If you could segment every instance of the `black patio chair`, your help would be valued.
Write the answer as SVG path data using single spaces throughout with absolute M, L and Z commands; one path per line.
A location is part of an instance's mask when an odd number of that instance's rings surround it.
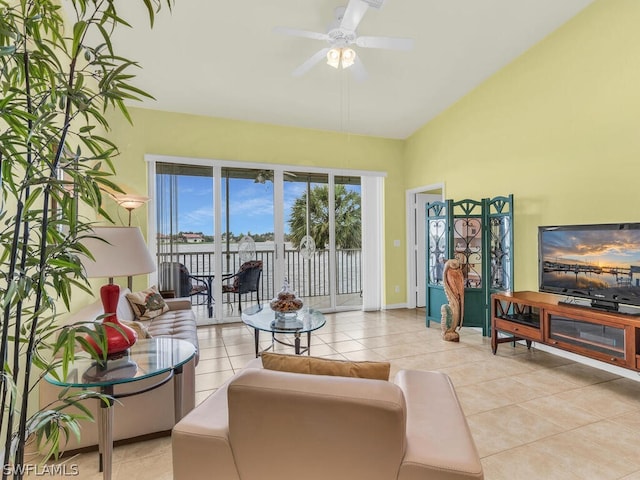
M 234 283 L 227 283 L 222 285 L 222 292 L 227 293 L 236 294 L 238 298 L 238 308 L 240 313 L 242 312 L 241 301 L 241 296 L 256 292 L 258 305 L 260 305 L 260 299 L 259 284 L 264 263 L 260 260 L 252 260 L 243 263 L 235 274 L 227 275 L 223 277 L 223 282 L 229 282 L 232 278 Z
M 160 265 L 159 272 L 160 291 L 174 291 L 176 297 L 192 297 L 196 296 L 196 304 L 203 304 L 208 302 L 210 293 L 206 279 L 196 277 L 191 274 L 185 265 L 177 262 L 165 262 Z

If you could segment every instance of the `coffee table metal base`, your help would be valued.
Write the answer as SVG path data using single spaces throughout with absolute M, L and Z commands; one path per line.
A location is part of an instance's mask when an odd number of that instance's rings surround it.
M 260 330 L 256 328 L 254 332 L 255 352 L 256 358 L 262 353 L 271 350 L 273 351 L 276 343 L 294 348 L 295 355 L 306 353 L 310 356 L 311 338 L 311 331 L 306 332 L 307 338 L 306 346 L 301 344 L 301 333 L 297 331 L 289 333 L 277 332 L 281 334 L 294 334 L 294 342 L 290 343 L 275 337 L 276 333 L 272 331 L 272 341 L 270 346 L 260 351 L 259 340 Z
M 271 334 L 271 345 L 263 351 L 273 350 L 276 343 L 287 346 L 293 347 L 296 355 L 306 353 L 311 356 L 311 333 L 327 324 L 326 320 L 322 313 L 314 309 L 304 308 L 299 311 L 285 314 L 273 311 L 267 306 L 255 305 L 243 312 L 241 317 L 244 324 L 254 329 L 255 349 L 256 358 L 261 355 L 259 339 L 261 330 Z M 307 338 L 306 345 L 301 344 L 301 338 L 304 333 Z M 293 342 L 290 341 L 291 337 L 285 340 L 285 335 L 293 335 Z

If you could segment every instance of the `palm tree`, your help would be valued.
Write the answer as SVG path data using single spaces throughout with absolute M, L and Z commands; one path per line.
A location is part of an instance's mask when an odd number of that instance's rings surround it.
M 345 186 L 338 184 L 335 188 L 335 213 L 336 247 L 343 249 L 361 248 L 361 198 L 359 192 L 351 190 L 347 190 Z M 314 240 L 318 248 L 326 248 L 329 244 L 329 190 L 327 185 L 313 187 L 310 191 L 308 206 L 309 224 L 308 233 Z M 307 233 L 307 191 L 294 201 L 288 222 L 290 229 L 289 239 L 297 249 L 302 239 Z

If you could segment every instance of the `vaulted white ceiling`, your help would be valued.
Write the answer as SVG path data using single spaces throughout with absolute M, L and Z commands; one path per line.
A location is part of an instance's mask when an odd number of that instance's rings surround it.
M 380 10 L 369 8 L 358 29 L 358 34 L 409 37 L 416 41 L 411 51 L 356 49 L 368 73 L 367 81 L 357 82 L 348 70 L 335 70 L 321 61 L 303 77 L 293 77 L 290 72 L 325 45 L 322 41 L 284 36 L 273 32 L 273 27 L 282 26 L 324 32 L 333 19 L 335 7 L 346 4 L 347 0 L 178 0 L 172 14 L 165 10 L 157 18 L 155 28 L 150 31 L 141 1 L 128 0 L 119 6 L 123 17 L 132 21 L 133 29 L 120 29 L 114 41 L 119 52 L 142 66 L 135 84 L 155 95 L 156 100 L 141 104 L 146 108 L 266 123 L 402 139 L 408 136 L 589 5 L 594 0 L 388 0 Z

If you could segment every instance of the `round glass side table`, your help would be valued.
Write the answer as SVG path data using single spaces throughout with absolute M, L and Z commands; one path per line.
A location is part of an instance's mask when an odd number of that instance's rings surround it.
M 111 480 L 112 468 L 113 434 L 113 405 L 115 399 L 136 395 L 155 389 L 174 379 L 174 413 L 176 422 L 181 419 L 182 411 L 182 370 L 184 365 L 195 356 L 196 347 L 188 341 L 166 337 L 157 337 L 150 339 L 140 339 L 119 357 L 100 362 L 88 357 L 76 359 L 69 367 L 66 377 L 62 379 L 62 369 L 60 368 L 46 374 L 45 378 L 49 383 L 62 387 L 70 387 L 86 389 L 97 389 L 100 393 L 108 396 L 108 401 L 100 401 L 100 409 L 98 421 L 99 455 L 99 468 L 103 473 L 103 480 Z M 159 381 L 149 386 L 121 394 L 114 393 L 114 386 L 126 383 L 134 383 L 140 380 L 157 376 Z

